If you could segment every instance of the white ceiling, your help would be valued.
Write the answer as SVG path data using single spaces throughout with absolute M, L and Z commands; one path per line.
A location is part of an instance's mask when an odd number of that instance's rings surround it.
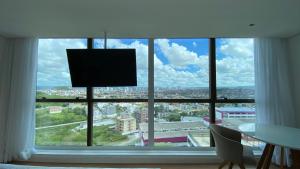
M 103 32 L 107 31 L 109 37 L 173 37 L 263 37 L 288 37 L 296 34 L 300 32 L 300 0 L 0 0 L 0 35 L 12 37 L 19 36 L 58 37 L 103 37 Z M 256 25 L 252 27 L 247 26 L 252 23 Z

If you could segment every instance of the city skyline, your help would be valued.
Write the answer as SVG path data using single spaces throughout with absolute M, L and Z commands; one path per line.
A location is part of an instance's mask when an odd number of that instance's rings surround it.
M 198 88 L 154 88 L 155 94 L 155 98 L 164 99 L 186 99 L 205 98 L 209 98 L 209 88 L 203 88 Z M 148 98 L 148 92 L 147 88 L 140 87 L 136 87 L 132 88 L 133 87 L 124 88 L 118 87 L 120 88 L 94 88 L 94 93 L 93 98 L 104 98 L 108 99 L 113 98 L 117 99 L 126 98 L 144 99 Z M 86 98 L 86 88 L 73 88 L 69 87 L 65 88 L 59 87 L 46 88 L 40 87 L 37 91 L 37 98 Z M 254 87 L 234 87 L 230 88 L 217 88 L 217 98 L 241 99 L 253 99 L 255 94 Z

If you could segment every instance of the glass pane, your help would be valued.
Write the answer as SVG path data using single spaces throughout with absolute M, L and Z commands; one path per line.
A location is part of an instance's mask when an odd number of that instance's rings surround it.
M 94 145 L 101 146 L 144 146 L 143 136 L 146 135 L 141 131 L 140 126 L 148 121 L 148 108 L 147 103 L 95 103 L 94 106 L 94 128 L 93 135 L 94 133 L 93 139 Z
M 255 107 L 255 103 L 229 103 L 231 104 L 225 103 L 220 103 L 216 104 L 216 123 L 223 126 L 234 129 L 239 130 L 249 130 L 250 133 L 254 128 L 254 127 L 256 116 Z M 242 143 L 246 145 L 253 146 L 258 146 L 263 143 L 250 137 L 244 136 L 242 138 Z
M 132 49 L 136 49 L 137 74 L 137 86 L 135 87 L 104 87 L 94 88 L 94 98 L 107 98 L 105 99 L 114 98 L 132 98 L 136 99 L 143 98 L 147 98 L 148 96 L 148 60 L 148 43 L 147 39 L 108 39 L 107 42 L 107 48 L 122 49 L 130 48 Z M 100 39 L 96 39 L 94 43 L 95 48 L 104 48 L 104 40 Z
M 208 130 L 209 122 L 209 115 L 208 104 L 188 103 L 155 103 L 155 115 L 154 132 L 155 146 L 172 147 L 209 147 L 210 145 L 209 128 Z M 148 130 L 148 125 L 142 125 L 142 130 L 145 134 Z M 148 137 L 144 137 L 145 140 L 148 141 Z
M 38 54 L 38 61 L 37 84 L 37 99 L 44 98 L 86 98 L 86 88 L 72 88 L 66 52 L 66 49 L 87 48 L 86 39 L 39 39 Z
M 208 39 L 156 39 L 155 41 L 154 72 L 155 98 L 177 99 L 209 98 L 209 92 L 208 88 L 209 84 L 208 61 Z
M 35 132 L 36 130 L 35 144 L 39 146 L 46 146 L 69 145 L 75 145 L 86 146 L 86 130 L 81 126 L 86 126 L 87 112 L 87 108 L 86 104 L 80 103 L 53 103 L 47 102 L 49 103 L 36 103 L 36 123 Z
M 217 98 L 242 99 L 254 99 L 254 52 L 253 39 L 239 38 L 241 39 L 216 39 L 216 67 L 217 75 L 216 73 L 217 81 Z

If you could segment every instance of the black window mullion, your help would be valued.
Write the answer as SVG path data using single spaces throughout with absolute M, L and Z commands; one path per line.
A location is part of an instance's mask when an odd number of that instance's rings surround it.
M 211 99 L 154 99 L 154 102 L 165 103 L 210 103 L 211 101 Z
M 144 98 L 146 99 L 127 99 L 123 98 L 125 99 L 92 99 L 92 102 L 103 102 L 101 103 L 106 102 L 120 103 L 124 102 L 122 103 L 126 102 L 125 103 L 131 102 L 129 103 L 136 102 L 148 102 L 148 99 Z
M 88 109 L 87 120 L 87 146 L 92 146 L 93 144 L 93 138 L 92 140 L 93 136 L 93 104 L 92 100 L 93 94 L 93 88 L 91 87 L 87 87 L 87 99 L 88 97 L 87 102 L 88 100 L 87 105 Z
M 87 87 L 87 104 L 88 108 L 87 123 L 87 146 L 92 146 L 93 144 L 93 88 L 91 87 Z M 93 39 L 88 37 L 87 42 L 88 49 L 93 49 Z
M 219 103 L 255 103 L 255 100 L 253 99 L 218 99 L 214 102 Z
M 36 99 L 36 102 L 41 102 L 41 103 L 45 102 L 43 103 L 48 102 L 70 102 L 73 103 L 71 102 L 75 103 L 80 102 L 78 103 L 83 102 L 87 102 L 87 99 L 50 99 L 44 98 L 46 99 Z
M 217 99 L 216 92 L 216 43 L 215 38 L 210 38 L 209 41 L 209 90 L 210 98 L 211 102 L 209 107 L 210 123 L 215 123 L 215 104 Z M 212 135 L 211 133 L 210 136 L 210 145 L 211 147 L 215 145 L 214 142 Z

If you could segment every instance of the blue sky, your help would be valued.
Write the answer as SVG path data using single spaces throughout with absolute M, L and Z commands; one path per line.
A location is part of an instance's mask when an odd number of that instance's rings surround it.
M 155 87 L 208 87 L 208 39 L 155 39 Z M 221 87 L 232 86 L 254 86 L 253 44 L 253 39 L 217 39 L 217 85 Z M 86 40 L 82 39 L 40 39 L 39 44 L 38 75 L 38 86 L 71 86 L 69 73 L 65 50 L 67 48 L 86 48 Z M 138 81 L 138 86 L 147 87 L 148 61 L 147 57 L 148 55 L 147 39 L 108 39 L 108 48 L 135 48 L 137 55 Z M 95 41 L 95 47 L 103 48 L 103 40 L 99 39 Z

